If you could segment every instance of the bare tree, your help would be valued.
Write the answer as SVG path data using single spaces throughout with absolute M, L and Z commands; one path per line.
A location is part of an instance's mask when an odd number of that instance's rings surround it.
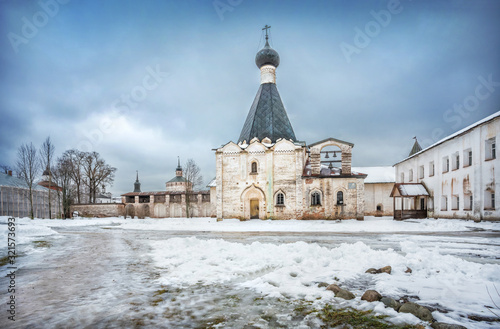
M 16 165 L 18 174 L 19 177 L 23 179 L 27 186 L 29 191 L 30 213 L 31 219 L 34 219 L 33 196 L 33 187 L 35 180 L 39 174 L 40 168 L 40 162 L 37 156 L 37 151 L 31 142 L 30 144 L 24 144 L 19 147 Z
M 108 185 L 112 185 L 114 178 L 114 173 L 116 172 L 116 168 L 109 166 L 111 165 L 106 164 L 105 160 L 100 157 L 99 153 L 95 152 L 86 152 L 83 161 L 83 179 L 84 184 L 88 187 L 89 197 L 89 203 L 96 203 L 96 196 L 100 186 L 110 184 Z
M 6 174 L 10 173 L 8 172 L 11 171 L 12 171 L 12 169 L 9 165 L 1 164 L 0 165 L 0 171 Z
M 62 218 L 70 218 L 70 207 L 73 202 L 72 175 L 72 160 L 70 155 L 66 151 L 62 157 L 58 158 L 55 167 L 53 171 L 55 181 L 57 185 L 61 187 L 62 212 Z
M 83 165 L 86 154 L 85 153 L 75 149 L 64 151 L 63 158 L 67 159 L 68 163 L 70 167 L 70 175 L 72 180 L 75 185 L 76 191 L 76 200 L 79 205 L 81 203 L 81 199 L 83 180 Z
M 43 169 L 44 167 L 47 173 L 49 185 L 48 186 L 48 200 L 49 214 L 49 218 L 52 218 L 52 202 L 51 198 L 52 176 L 51 167 L 52 169 L 53 156 L 55 148 L 51 141 L 50 136 L 46 138 L 39 151 L 40 155 L 40 162 Z
M 193 159 L 188 159 L 185 165 L 184 176 L 188 182 L 186 189 L 186 214 L 188 218 L 192 216 L 191 202 L 190 198 L 194 191 L 196 191 L 201 186 L 203 182 L 203 178 L 201 174 L 201 171 L 199 167 Z
M 199 167 L 193 159 L 188 159 L 185 165 L 184 175 L 185 179 L 191 183 L 190 190 L 194 191 L 201 187 L 201 186 L 203 182 L 203 178 L 201 174 L 201 171 Z

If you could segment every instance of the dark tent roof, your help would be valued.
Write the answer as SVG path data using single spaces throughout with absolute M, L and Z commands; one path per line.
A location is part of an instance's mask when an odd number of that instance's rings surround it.
M 276 142 L 277 139 L 282 138 L 289 140 L 296 141 L 294 132 L 279 94 L 276 84 L 272 83 L 263 83 L 260 87 L 249 112 L 239 138 L 238 143 L 246 140 L 248 144 L 252 138 L 256 137 L 260 140 L 266 137 L 270 138 L 272 142 Z
M 418 142 L 416 138 L 415 137 L 415 142 L 409 154 L 409 156 L 411 156 L 421 151 L 422 149 Z

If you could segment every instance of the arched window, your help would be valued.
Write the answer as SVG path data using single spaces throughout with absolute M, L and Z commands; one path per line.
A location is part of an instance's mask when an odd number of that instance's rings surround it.
M 337 205 L 343 205 L 344 202 L 343 197 L 343 193 L 342 191 L 338 191 L 337 194 Z
M 278 194 L 277 192 L 276 199 L 276 205 L 284 205 L 284 194 L 280 192 Z
M 252 162 L 251 165 L 251 173 L 257 173 L 257 162 Z
M 312 206 L 321 205 L 321 195 L 320 193 L 316 191 L 311 194 L 311 204 Z

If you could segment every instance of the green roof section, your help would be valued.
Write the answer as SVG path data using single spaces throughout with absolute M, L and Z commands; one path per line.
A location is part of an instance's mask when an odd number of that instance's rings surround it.
M 187 179 L 181 176 L 177 176 L 173 178 L 169 181 L 166 183 L 179 182 L 187 182 Z

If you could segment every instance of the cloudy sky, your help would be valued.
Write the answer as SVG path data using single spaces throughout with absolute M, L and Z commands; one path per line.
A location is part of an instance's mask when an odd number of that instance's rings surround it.
M 500 109 L 500 1 L 346 1 L 256 1 L 252 0 L 182 1 L 69 1 L 65 0 L 15 1 L 1 0 L 0 5 L 0 115 L 0 163 L 13 166 L 19 145 L 31 142 L 39 146 L 48 135 L 53 139 L 58 157 L 66 149 L 95 150 L 110 164 L 118 168 L 112 192 L 117 195 L 131 190 L 138 169 L 143 191 L 164 190 L 164 183 L 174 176 L 178 155 L 183 163 L 191 157 L 200 165 L 206 182 L 215 176 L 215 156 L 212 149 L 237 139 L 259 86 L 260 76 L 254 61 L 255 54 L 263 45 L 262 26 L 271 25 L 271 46 L 279 52 L 282 61 L 277 71 L 277 85 L 298 139 L 310 143 L 333 137 L 354 143 L 353 166 L 391 165 L 407 156 L 416 135 L 424 147 Z

